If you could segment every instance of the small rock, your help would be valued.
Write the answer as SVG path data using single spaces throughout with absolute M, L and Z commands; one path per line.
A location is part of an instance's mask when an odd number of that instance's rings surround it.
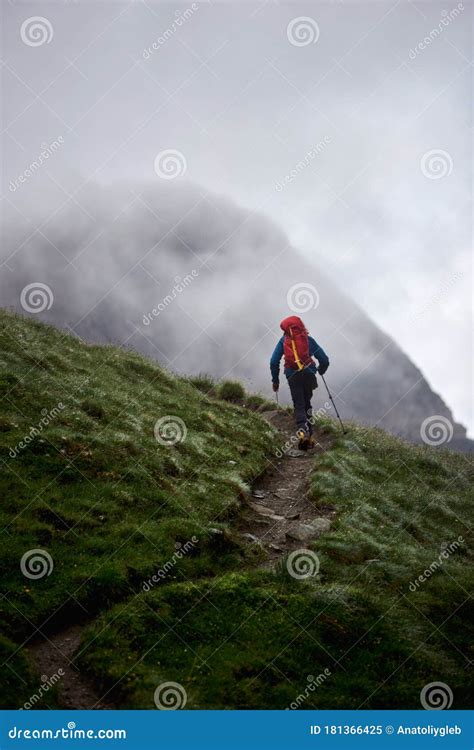
M 241 536 L 250 543 L 262 544 L 261 543 L 258 537 L 257 537 L 253 534 L 249 533 L 245 533 Z
M 331 525 L 329 519 L 323 518 L 313 519 L 312 523 L 306 524 L 298 524 L 287 532 L 286 533 L 287 538 L 299 541 L 308 541 L 319 537 L 323 533 L 328 531 Z
M 286 519 L 284 518 L 286 517 L 275 514 L 273 514 L 269 516 L 270 519 L 274 521 L 281 521 Z
M 233 460 L 229 460 L 228 463 L 232 465 L 236 465 L 237 462 Z
M 298 524 L 298 525 L 286 532 L 286 537 L 291 540 L 302 541 L 308 541 L 315 537 L 315 532 L 313 528 L 308 524 Z
M 249 502 L 249 507 L 260 515 L 269 516 L 273 515 L 274 511 L 270 508 L 257 503 Z
M 253 497 L 258 498 L 256 499 L 261 499 L 265 498 L 266 494 L 263 490 L 254 490 L 252 493 Z
M 213 528 L 209 528 L 209 534 L 216 536 L 221 536 L 223 535 L 223 531 L 221 529 Z
M 301 517 L 299 512 L 293 512 L 286 515 L 286 519 L 291 520 L 296 520 Z
M 321 517 L 315 519 L 310 523 L 311 527 L 315 530 L 318 536 L 323 533 L 329 531 L 331 524 L 331 520 L 325 517 Z
M 282 552 L 283 550 L 281 547 L 273 543 L 271 543 L 267 546 L 271 549 L 278 552 Z

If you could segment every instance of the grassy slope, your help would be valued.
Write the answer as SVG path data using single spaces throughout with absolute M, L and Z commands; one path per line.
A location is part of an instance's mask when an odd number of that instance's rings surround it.
M 164 681 L 179 681 L 188 693 L 188 707 L 226 707 L 285 708 L 306 690 L 307 677 L 328 669 L 331 675 L 303 702 L 302 708 L 383 707 L 419 707 L 419 693 L 424 684 L 441 679 L 454 690 L 454 708 L 469 706 L 469 677 L 465 657 L 472 658 L 472 610 L 466 600 L 473 580 L 468 535 L 470 509 L 468 464 L 465 456 L 410 446 L 381 432 L 351 427 L 350 435 L 318 459 L 311 492 L 317 505 L 337 507 L 338 515 L 331 531 L 312 546 L 322 561 L 319 577 L 305 581 L 294 580 L 282 569 L 278 574 L 246 567 L 241 551 L 224 538 L 208 533 L 209 524 L 229 529 L 243 483 L 261 470 L 268 447 L 268 427 L 255 415 L 207 398 L 184 381 L 177 380 L 140 357 L 111 348 L 88 347 L 54 330 L 2 315 L 2 383 L 7 411 L 1 421 L 3 522 L 2 565 L 6 565 L 8 599 L 0 603 L 9 642 L 0 642 L 0 652 L 10 653 L 30 627 L 18 610 L 38 625 L 71 593 L 98 619 L 88 628 L 80 662 L 121 707 L 153 708 L 154 689 Z M 59 399 L 67 406 L 42 438 L 11 460 L 7 450 Z M 173 556 L 175 542 L 188 540 L 193 533 L 201 540 L 194 553 L 181 560 L 161 585 L 139 594 L 140 583 Z M 22 553 L 33 546 L 50 550 L 55 569 L 49 578 L 26 582 L 18 568 Z M 189 429 L 187 440 L 173 448 L 158 446 L 153 436 L 154 421 L 163 414 L 181 415 Z M 465 541 L 415 593 L 408 586 L 459 535 Z M 80 611 L 71 599 L 59 618 L 69 622 Z M 28 672 L 19 652 L 13 667 L 26 678 Z M 28 690 L 9 680 L 18 701 Z
M 304 708 L 420 708 L 420 691 L 428 682 L 445 681 L 454 692 L 454 708 L 468 708 L 473 698 L 468 660 L 473 658 L 472 557 L 468 527 L 472 522 L 472 471 L 464 455 L 410 446 L 379 431 L 351 426 L 348 438 L 340 439 L 317 463 L 312 482 L 312 498 L 321 507 L 332 505 L 339 513 L 331 531 L 312 545 L 321 561 L 319 578 L 296 582 L 282 571 L 277 576 L 261 571 L 226 574 L 213 581 L 194 586 L 179 582 L 140 595 L 131 605 L 116 608 L 88 631 L 89 646 L 82 661 L 125 707 L 153 707 L 154 688 L 168 679 L 182 683 L 188 694 L 188 708 L 286 708 L 306 691 L 308 674 L 316 676 L 328 668 L 331 674 L 300 706 Z M 463 539 L 446 561 L 413 592 L 408 587 L 458 536 Z
M 52 328 L 2 312 L 0 316 L 0 457 L 3 465 L 0 475 L 0 530 L 0 568 L 2 576 L 0 659 L 8 658 L 36 626 L 46 630 L 104 610 L 113 602 L 125 599 L 140 589 L 141 583 L 171 558 L 179 545 L 196 536 L 199 540 L 192 553 L 177 562 L 170 577 L 201 578 L 238 565 L 241 557 L 237 548 L 209 529 L 223 527 L 237 511 L 245 483 L 261 471 L 272 440 L 269 425 L 252 413 L 217 400 L 210 399 L 189 383 L 172 376 L 138 355 L 112 347 L 89 346 Z M 55 565 L 51 575 L 35 580 L 24 578 L 19 567 L 22 554 L 37 547 L 49 552 Z M 155 420 L 168 414 L 183 418 L 188 431 L 185 441 L 172 446 L 162 446 L 154 439 Z M 24 658 L 19 651 L 9 664 L 28 681 L 25 688 L 8 668 L 6 692 L 0 705 L 27 699 L 31 686 Z M 47 427 L 13 458 L 9 454 L 46 413 L 56 408 L 55 416 Z

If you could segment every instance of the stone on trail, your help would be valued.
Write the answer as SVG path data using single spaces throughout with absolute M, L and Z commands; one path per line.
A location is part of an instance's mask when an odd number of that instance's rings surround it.
M 293 528 L 286 532 L 287 538 L 298 541 L 306 542 L 319 537 L 323 533 L 328 531 L 331 524 L 329 519 L 325 518 L 318 518 L 307 524 L 298 524 Z
M 268 507 L 257 503 L 249 502 L 249 507 L 256 512 L 261 515 L 268 516 L 272 516 L 274 513 L 273 509 L 272 509 Z
M 273 543 L 271 543 L 268 545 L 269 549 L 270 549 L 277 552 L 282 552 L 283 550 L 283 548 Z
M 242 536 L 247 542 L 261 545 L 261 542 L 259 538 L 253 534 L 249 533 L 244 533 Z
M 266 492 L 262 490 L 254 490 L 252 493 L 253 497 L 258 498 L 256 499 L 261 499 L 265 498 L 266 494 Z

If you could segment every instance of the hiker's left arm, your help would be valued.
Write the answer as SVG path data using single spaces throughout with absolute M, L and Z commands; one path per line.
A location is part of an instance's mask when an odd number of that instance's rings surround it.
M 318 360 L 319 365 L 318 370 L 322 375 L 326 372 L 329 366 L 329 359 L 327 355 L 321 346 L 311 337 L 309 337 L 310 349 L 310 355 L 314 357 Z
M 283 336 L 278 342 L 274 350 L 270 360 L 270 367 L 272 379 L 273 386 L 279 387 L 279 378 L 280 362 L 283 355 Z

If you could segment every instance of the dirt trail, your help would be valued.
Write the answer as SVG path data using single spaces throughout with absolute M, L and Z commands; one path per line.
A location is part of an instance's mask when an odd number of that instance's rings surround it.
M 263 413 L 263 417 L 281 432 L 287 448 L 282 455 L 275 453 L 275 458 L 265 472 L 254 484 L 250 501 L 244 506 L 241 518 L 237 524 L 237 530 L 246 542 L 261 544 L 266 553 L 265 565 L 272 565 L 280 558 L 293 550 L 304 547 L 308 540 L 304 535 L 309 531 L 312 539 L 328 529 L 335 512 L 331 505 L 316 507 L 307 497 L 310 473 L 314 465 L 315 454 L 327 450 L 332 441 L 330 436 L 315 429 L 316 448 L 305 453 L 297 450 L 294 439 L 295 429 L 292 416 L 284 410 Z M 113 709 L 113 704 L 101 700 L 101 694 L 79 670 L 74 661 L 80 647 L 84 625 L 77 624 L 50 636 L 44 640 L 32 642 L 28 648 L 31 659 L 40 675 L 49 678 L 61 669 L 64 673 L 58 683 L 59 701 L 62 707 L 70 709 Z M 314 526 L 320 528 L 316 533 Z
M 33 642 L 27 649 L 34 664 L 42 677 L 50 678 L 61 670 L 63 671 L 61 678 L 56 684 L 59 692 L 59 702 L 63 708 L 74 709 L 95 709 L 102 710 L 115 708 L 112 704 L 102 701 L 99 693 L 85 676 L 78 669 L 73 660 L 80 647 L 83 625 L 74 625 L 44 640 Z M 39 703 L 37 708 L 42 708 Z
M 331 436 L 317 429 L 314 434 L 316 445 L 314 449 L 306 452 L 299 451 L 295 439 L 295 427 L 292 415 L 283 410 L 264 412 L 262 416 L 282 433 L 286 448 L 282 456 L 275 445 L 275 457 L 270 466 L 260 478 L 254 483 L 251 500 L 244 508 L 243 514 L 237 529 L 249 543 L 260 543 L 267 553 L 266 564 L 272 564 L 279 558 L 293 550 L 304 547 L 309 540 L 328 530 L 332 518 L 335 514 L 334 508 L 329 505 L 317 507 L 308 499 L 309 477 L 314 464 L 315 455 L 330 448 L 332 441 Z M 312 533 L 310 526 L 317 530 Z

